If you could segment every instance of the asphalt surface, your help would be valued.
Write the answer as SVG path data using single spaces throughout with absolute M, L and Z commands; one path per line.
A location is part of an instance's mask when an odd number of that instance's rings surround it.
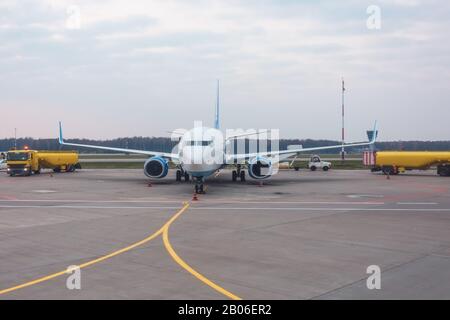
M 141 170 L 84 170 L 76 173 L 44 174 L 28 177 L 10 177 L 0 172 L 0 299 L 355 299 L 450 299 L 450 179 L 436 176 L 434 172 L 414 173 L 389 178 L 365 171 L 296 172 L 282 171 L 261 186 L 256 180 L 231 183 L 231 171 L 225 171 L 207 181 L 207 193 L 192 201 L 193 184 L 174 181 L 174 170 L 166 178 L 149 184 Z M 68 290 L 66 283 L 70 275 L 63 272 L 71 265 L 81 266 L 81 290 Z M 367 266 L 376 265 L 381 268 L 381 289 L 368 290 L 367 285 Z

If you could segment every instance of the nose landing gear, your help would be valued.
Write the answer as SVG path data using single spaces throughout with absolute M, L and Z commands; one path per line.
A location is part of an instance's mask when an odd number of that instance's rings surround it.
M 203 194 L 205 193 L 204 189 L 203 178 L 201 177 L 195 177 L 195 193 L 198 194 Z

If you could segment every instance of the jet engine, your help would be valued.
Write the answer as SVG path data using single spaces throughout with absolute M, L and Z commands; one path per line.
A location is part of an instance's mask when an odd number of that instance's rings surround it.
M 168 162 L 167 160 L 163 158 L 158 156 L 155 156 L 150 158 L 145 162 L 144 167 L 144 172 L 147 177 L 154 178 L 162 178 L 166 176 L 168 172 L 169 167 Z
M 270 159 L 265 157 L 258 156 L 250 160 L 248 164 L 248 171 L 250 176 L 255 179 L 265 179 L 269 178 L 272 174 L 272 164 Z

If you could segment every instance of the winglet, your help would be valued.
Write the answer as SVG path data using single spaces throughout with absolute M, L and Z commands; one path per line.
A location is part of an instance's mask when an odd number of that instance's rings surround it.
M 377 119 L 374 124 L 373 132 L 372 137 L 370 143 L 373 144 L 376 142 L 377 137 L 378 133 L 377 128 Z
M 62 129 L 62 124 L 60 120 L 59 125 L 59 142 L 60 144 L 64 144 Z

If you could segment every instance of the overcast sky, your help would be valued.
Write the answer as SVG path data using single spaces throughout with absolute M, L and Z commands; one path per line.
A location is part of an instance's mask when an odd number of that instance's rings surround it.
M 129 1 L 107 0 L 58 0 L 20 1 L 0 0 L 0 138 L 13 136 L 15 126 L 19 136 L 57 137 L 57 120 L 63 120 L 66 137 L 107 138 L 130 136 L 167 136 L 169 130 L 192 127 L 194 120 L 203 120 L 206 125 L 213 125 L 215 97 L 215 79 L 221 79 L 222 125 L 227 128 L 279 128 L 281 137 L 340 139 L 341 76 L 346 80 L 346 122 L 348 141 L 365 139 L 365 130 L 371 127 L 374 120 L 379 119 L 380 140 L 450 140 L 450 2 L 430 0 L 337 1 L 301 0 L 191 0 L 135 0 Z M 381 29 L 367 28 L 367 7 L 376 4 L 381 10 Z

